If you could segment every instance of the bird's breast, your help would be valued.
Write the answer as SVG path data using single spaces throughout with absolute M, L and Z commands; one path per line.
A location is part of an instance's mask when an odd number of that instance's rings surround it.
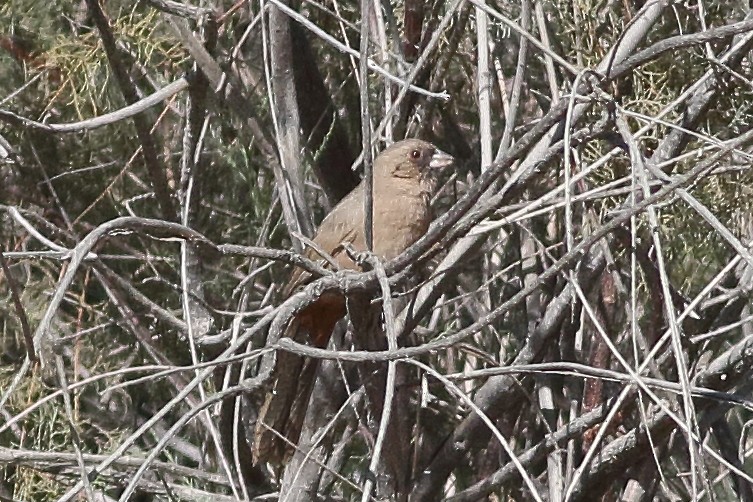
M 385 260 L 389 260 L 397 256 L 427 232 L 431 219 L 428 197 L 421 192 L 409 191 L 394 191 L 392 198 L 375 197 L 374 212 L 374 252 Z

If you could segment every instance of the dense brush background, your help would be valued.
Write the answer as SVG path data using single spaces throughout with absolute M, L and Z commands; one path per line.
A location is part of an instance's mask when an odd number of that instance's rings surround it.
M 753 501 L 753 384 L 753 252 L 751 152 L 753 16 L 747 2 L 717 1 L 383 0 L 199 0 L 189 4 L 166 0 L 0 1 L 0 462 L 0 500 L 346 500 Z M 301 240 L 361 178 L 365 120 L 374 154 L 402 137 L 424 137 L 458 159 L 434 202 L 440 221 L 428 243 L 409 252 L 409 275 L 388 266 L 398 317 L 404 308 L 420 312 L 398 337 L 397 377 L 384 383 L 387 363 L 368 361 L 368 355 L 327 363 L 321 372 L 332 388 L 318 387 L 299 451 L 280 468 L 250 465 L 254 412 L 265 392 L 263 352 L 270 329 L 288 318 L 279 293 Z M 344 322 L 332 348 L 349 350 L 356 338 Z M 374 299 L 384 294 L 371 275 L 365 290 Z M 364 55 L 381 69 L 361 78 Z M 382 415 L 384 393 L 393 390 L 391 413 Z M 153 102 L 143 100 L 168 86 L 172 90 Z M 363 20 L 368 20 L 368 44 L 361 44 Z M 89 120 L 116 111 L 103 126 Z

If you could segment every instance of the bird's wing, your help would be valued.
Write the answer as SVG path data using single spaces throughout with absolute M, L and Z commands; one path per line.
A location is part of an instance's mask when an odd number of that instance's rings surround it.
M 350 269 L 355 268 L 354 264 L 343 250 L 342 243 L 350 243 L 358 250 L 362 250 L 364 246 L 363 228 L 363 210 L 362 191 L 359 186 L 341 200 L 325 218 L 319 227 L 313 239 L 318 248 L 327 253 L 333 258 L 340 268 Z M 300 286 L 308 282 L 311 277 L 310 273 L 296 266 L 292 272 L 289 280 L 283 292 L 285 296 L 289 296 Z M 304 255 L 315 262 L 324 259 L 316 249 L 308 247 Z

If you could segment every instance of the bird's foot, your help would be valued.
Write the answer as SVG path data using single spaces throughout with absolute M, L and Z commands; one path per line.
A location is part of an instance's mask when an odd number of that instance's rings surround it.
M 363 271 L 372 270 L 375 262 L 378 258 L 372 251 L 359 251 L 354 248 L 351 243 L 343 242 L 342 246 L 349 258 L 355 262 Z

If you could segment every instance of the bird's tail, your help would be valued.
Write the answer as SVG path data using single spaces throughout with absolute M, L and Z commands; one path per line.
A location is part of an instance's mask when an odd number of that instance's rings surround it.
M 298 442 L 319 366 L 319 359 L 304 357 L 287 351 L 278 351 L 273 372 L 274 385 L 259 413 L 257 421 L 254 451 L 254 463 L 268 462 L 278 466 L 291 450 L 288 446 Z M 299 313 L 286 330 L 285 335 L 301 343 L 321 348 L 326 347 L 336 324 L 346 313 L 344 297 L 334 294 L 324 294 L 316 302 Z
M 278 466 L 291 453 L 300 436 L 309 401 L 314 385 L 319 364 L 319 359 L 309 358 L 281 350 L 278 355 L 273 373 L 274 384 L 272 390 L 267 396 L 258 416 L 253 452 L 254 463 L 267 462 Z

